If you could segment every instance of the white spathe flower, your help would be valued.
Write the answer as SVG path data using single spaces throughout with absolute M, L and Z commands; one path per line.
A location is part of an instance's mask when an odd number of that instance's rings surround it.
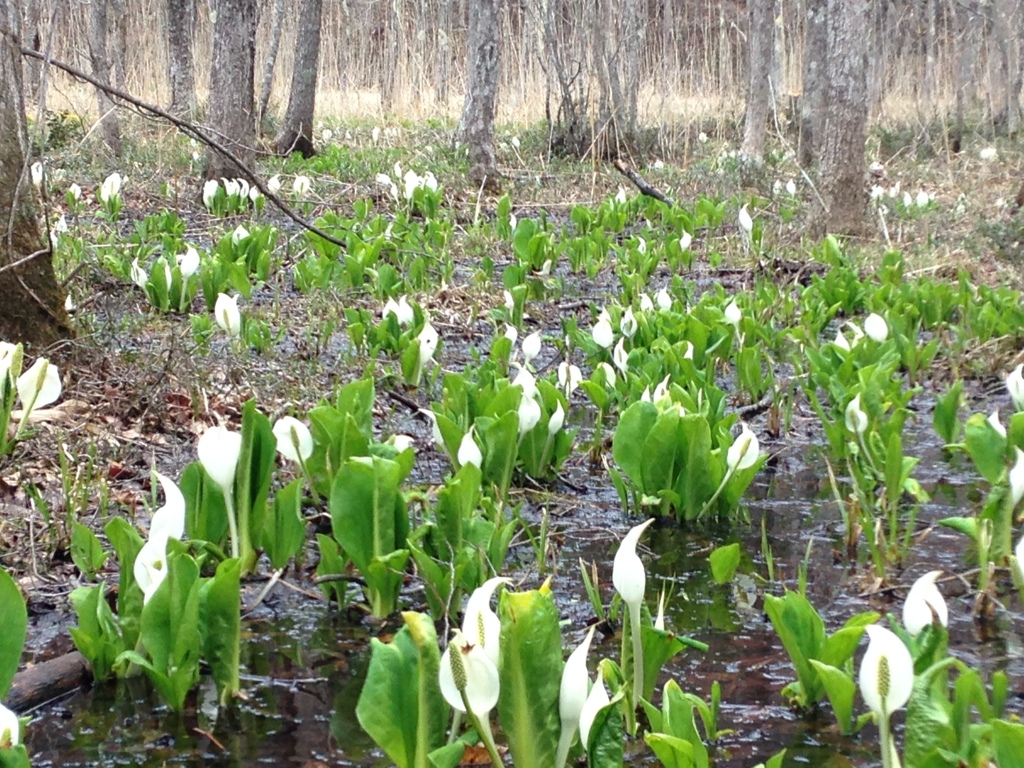
M 416 190 L 423 186 L 423 179 L 414 171 L 410 168 L 403 177 L 404 187 L 404 196 L 407 201 L 412 199 Z
M 48 405 L 56 401 L 60 396 L 62 389 L 62 385 L 58 369 L 45 358 L 40 357 L 36 359 L 32 366 L 18 377 L 16 385 L 23 412 L 22 420 L 27 421 L 31 412 L 36 408 Z
M 1022 536 L 1015 548 L 1014 552 L 1018 570 L 1022 578 L 1024 578 L 1024 536 Z
M 667 311 L 671 309 L 672 305 L 672 299 L 667 289 L 663 287 L 656 295 L 655 300 L 660 311 Z
M 524 393 L 520 400 L 518 409 L 519 427 L 519 439 L 521 440 L 531 431 L 535 428 L 541 419 L 542 413 L 540 406 L 534 397 L 528 396 Z
M 692 236 L 690 232 L 684 231 L 678 241 L 681 251 L 687 251 L 692 243 Z
M 390 315 L 394 315 L 400 327 L 406 327 L 412 323 L 414 319 L 414 310 L 408 302 L 407 297 L 402 295 L 397 302 L 389 298 L 384 307 L 382 315 L 385 318 Z
M 309 193 L 311 189 L 311 182 L 310 178 L 304 175 L 297 175 L 293 181 L 292 189 L 294 194 L 298 196 L 303 196 Z
M 0 703 L 0 749 L 13 748 L 19 745 L 21 740 L 20 725 L 19 719 L 15 713 Z
M 130 276 L 133 282 L 140 288 L 145 289 L 148 282 L 148 274 L 145 269 L 140 266 L 137 258 L 134 258 L 130 270 Z
M 642 562 L 636 552 L 637 545 L 640 537 L 650 524 L 654 523 L 654 518 L 650 518 L 643 523 L 632 528 L 622 540 L 613 561 L 613 585 L 627 606 L 639 605 L 643 601 L 646 584 L 646 573 Z
M 222 180 L 226 195 L 228 197 L 238 196 L 240 192 L 240 185 L 238 179 L 232 179 L 222 178 Z
M 888 327 L 884 318 L 880 315 L 876 313 L 872 313 L 864 320 L 864 332 L 869 338 L 878 343 L 882 343 L 888 338 Z
M 481 646 L 474 644 L 456 629 L 440 661 L 439 676 L 439 685 L 443 696 L 449 705 L 461 713 L 466 711 L 463 693 L 471 711 L 480 719 L 486 721 L 490 712 L 497 703 L 500 692 L 500 681 L 497 667 Z
M 620 322 L 620 330 L 623 335 L 631 339 L 637 331 L 638 324 L 631 307 L 628 307 Z
M 153 513 L 150 525 L 149 537 L 152 538 L 159 535 L 163 535 L 180 540 L 185 533 L 186 515 L 186 508 L 184 496 L 175 482 L 163 474 L 156 472 L 156 476 L 163 490 L 164 496 L 164 504 Z
M 851 351 L 851 347 L 845 336 L 843 334 L 841 329 L 837 329 L 836 336 L 833 344 L 840 349 L 846 352 Z
M 572 394 L 576 390 L 583 379 L 582 373 L 579 367 L 566 361 L 562 361 L 557 368 L 557 379 L 560 387 L 563 391 L 568 399 Z
M 0 341 L 0 388 L 6 383 L 3 380 L 10 372 L 15 360 L 19 360 L 18 367 L 20 369 L 20 346 L 8 342 Z
M 554 768 L 563 768 L 574 737 L 579 725 L 581 715 L 588 697 L 590 682 L 589 674 L 587 670 L 587 657 L 596 627 L 592 624 L 585 638 L 570 655 L 564 666 L 560 682 L 559 697 L 559 711 L 561 727 L 558 749 Z
M 726 321 L 737 329 L 742 319 L 742 313 L 734 298 L 727 306 L 724 311 L 724 316 Z
M 604 682 L 603 677 L 599 671 L 581 710 L 579 720 L 580 739 L 585 751 L 588 745 L 590 732 L 595 718 L 599 710 L 611 703 Z
M 609 320 L 602 317 L 598 321 L 594 326 L 592 330 L 592 336 L 595 343 L 602 348 L 607 349 L 611 347 L 614 341 L 614 332 Z
M 738 215 L 738 224 L 745 236 L 749 239 L 752 235 L 753 225 L 753 221 L 747 209 L 747 204 L 744 204 L 741 208 Z
M 997 155 L 997 151 L 995 147 L 985 147 L 979 151 L 979 158 L 984 161 L 991 161 L 996 159 Z
M 797 187 L 795 182 L 793 179 L 787 180 L 786 187 L 785 187 L 788 194 L 795 197 L 797 191 Z
M 512 386 L 518 386 L 522 388 L 524 398 L 536 399 L 538 396 L 538 390 L 536 384 L 536 380 L 533 374 L 523 366 L 519 366 L 519 372 L 512 382 Z
M 420 408 L 419 412 L 425 416 L 430 420 L 432 428 L 432 439 L 434 440 L 435 444 L 443 448 L 444 446 L 444 439 L 439 427 L 437 417 L 433 411 L 429 409 Z
M 931 199 L 929 193 L 923 190 L 922 190 L 917 193 L 915 200 L 917 207 L 923 207 L 927 206 Z
M 497 668 L 500 662 L 500 646 L 501 624 L 499 617 L 490 607 L 490 602 L 498 586 L 502 584 L 507 584 L 511 581 L 504 577 L 493 577 L 472 592 L 467 602 L 461 631 L 469 643 L 481 647 Z
M 181 274 L 183 279 L 187 280 L 199 270 L 200 264 L 200 257 L 198 252 L 193 246 L 189 245 L 184 254 L 178 254 L 176 257 Z
M 505 309 L 510 313 L 514 312 L 515 306 L 515 302 L 513 296 L 509 290 L 503 290 L 503 301 Z
M 746 470 L 755 464 L 760 454 L 758 437 L 743 423 L 741 433 L 728 449 L 727 456 L 727 464 L 734 472 Z
M 549 419 L 548 424 L 548 434 L 553 437 L 563 428 L 565 419 L 565 412 L 561 403 L 561 401 L 558 401 L 556 408 Z
M 431 361 L 432 361 L 439 342 L 439 336 L 437 332 L 427 319 L 420 333 L 418 334 L 417 339 L 419 346 L 419 363 L 421 368 Z
M 624 204 L 627 199 L 626 190 L 621 186 L 620 186 L 614 198 L 615 203 L 620 204 Z
M 133 574 L 137 583 L 143 592 L 144 604 L 149 602 L 154 593 L 167 576 L 166 550 L 169 536 L 166 532 L 151 535 L 137 554 L 133 568 Z
M 433 192 L 437 192 L 439 185 L 437 179 L 431 171 L 427 171 L 425 175 L 421 179 L 423 186 Z
M 282 187 L 282 182 L 280 176 L 275 174 L 267 182 L 267 188 L 271 194 L 277 195 L 280 191 Z
M 113 172 L 105 179 L 100 188 L 99 195 L 101 202 L 106 203 L 115 197 L 119 195 L 123 180 L 122 176 L 117 172 Z
M 254 204 L 263 199 L 265 197 L 258 187 L 253 186 L 250 190 L 248 194 L 249 200 Z
M 387 442 L 394 447 L 397 452 L 401 453 L 415 446 L 415 438 L 409 435 L 403 434 L 397 434 L 391 436 Z
M 231 238 L 233 245 L 237 245 L 242 240 L 250 236 L 249 231 L 240 223 L 233 232 Z
M 522 344 L 522 349 L 524 361 L 524 365 L 529 365 L 531 361 L 539 355 L 542 345 L 541 333 L 537 331 L 525 337 Z
M 847 429 L 857 435 L 863 435 L 868 426 L 869 420 L 867 415 L 861 407 L 860 398 L 859 394 L 849 402 L 845 410 L 845 421 Z
M 624 376 L 627 373 L 628 365 L 628 355 L 625 351 L 624 346 L 624 337 L 621 336 L 613 351 L 613 362 L 617 368 L 621 371 Z
M 667 375 L 656 385 L 650 399 L 657 405 L 661 405 L 663 401 L 667 401 L 666 405 L 671 403 L 670 392 L 671 375 Z
M 892 631 L 876 625 L 868 625 L 865 630 L 870 643 L 860 665 L 858 679 L 860 691 L 867 706 L 881 718 L 886 718 L 906 704 L 912 692 L 914 675 L 912 656 L 901 640 Z
M 32 164 L 30 168 L 31 181 L 35 187 L 39 188 L 43 185 L 44 171 L 42 163 L 37 161 Z
M 396 185 L 388 174 L 378 173 L 375 178 L 376 182 L 380 185 L 386 187 L 389 191 L 391 195 L 395 200 L 399 200 L 399 193 Z
M 637 249 L 638 253 L 642 255 L 646 254 L 647 250 L 647 241 L 642 237 L 638 236 L 638 240 Z
M 69 193 L 72 199 L 76 202 L 81 201 L 82 192 L 82 188 L 76 183 L 72 183 L 69 188 Z
M 1024 452 L 1020 448 L 1015 446 L 1014 449 L 1016 458 L 1014 465 L 1010 470 L 1008 476 L 1011 494 L 1012 507 L 1016 507 L 1024 496 Z
M 605 379 L 606 385 L 608 389 L 615 389 L 617 381 L 617 376 L 613 367 L 606 362 L 602 361 L 597 364 L 595 371 L 600 370 L 603 372 Z
M 1001 437 L 1005 439 L 1007 436 L 1007 432 L 1005 428 L 1002 424 L 999 415 L 999 411 L 997 408 L 993 413 L 988 416 L 987 421 L 996 433 Z
M 652 312 L 654 309 L 654 303 L 650 297 L 647 293 L 642 293 L 640 296 L 640 310 L 643 312 Z
M 235 476 L 242 446 L 241 434 L 219 425 L 207 429 L 197 442 L 197 452 L 200 463 L 211 478 L 224 492 L 226 496 L 230 494 L 234 484 Z
M 381 131 L 379 127 L 374 127 L 371 132 L 371 138 L 374 144 L 377 144 L 379 140 Z
M 333 132 L 328 128 L 324 128 L 321 135 L 322 136 L 322 140 L 325 144 L 330 143 L 333 138 Z
M 1006 386 L 1016 411 L 1024 411 L 1024 364 L 1020 364 L 1009 374 L 1006 380 Z
M 905 600 L 902 613 L 902 623 L 907 632 L 916 637 L 928 626 L 932 625 L 935 619 L 945 628 L 948 623 L 948 610 L 947 605 L 941 593 L 936 586 L 936 580 L 943 573 L 939 569 L 923 575 L 914 582 Z
M 216 299 L 214 311 L 216 322 L 226 333 L 233 338 L 240 336 L 242 328 L 241 314 L 238 305 L 238 297 L 220 293 Z
M 514 347 L 518 338 L 518 331 L 513 325 L 506 323 L 503 336 L 510 341 L 510 345 Z
M 521 144 L 520 140 L 518 136 L 513 136 L 510 140 L 511 145 L 517 150 L 520 148 Z
M 276 438 L 277 451 L 287 459 L 300 464 L 306 460 L 312 455 L 314 447 L 313 439 L 310 430 L 302 421 L 290 416 L 284 416 L 276 421 L 273 427 L 273 433 Z
M 483 456 L 473 434 L 475 427 L 471 427 L 469 431 L 464 435 L 460 443 L 456 458 L 460 467 L 468 464 L 472 464 L 480 469 L 482 465 Z
M 667 596 L 664 588 L 659 595 L 658 606 L 655 621 L 654 619 L 653 625 L 656 630 L 665 631 L 665 604 Z

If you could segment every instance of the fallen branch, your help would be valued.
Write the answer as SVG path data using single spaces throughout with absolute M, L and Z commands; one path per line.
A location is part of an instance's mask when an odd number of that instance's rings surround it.
M 612 163 L 616 169 L 637 187 L 642 194 L 653 198 L 673 207 L 677 204 L 674 201 L 659 190 L 650 184 L 634 170 L 626 165 L 616 158 Z
M 261 193 L 290 219 L 303 228 L 342 248 L 346 248 L 346 243 L 323 230 L 301 216 L 269 189 L 265 181 L 250 167 L 240 160 L 218 141 L 206 133 L 207 129 L 175 116 L 160 108 L 142 101 L 128 93 L 103 83 L 73 66 L 48 57 L 42 53 L 20 45 L 17 36 L 4 29 L 0 33 L 12 40 L 23 56 L 40 60 L 54 66 L 72 76 L 105 92 L 114 99 L 134 109 L 145 117 L 156 117 L 171 123 L 183 133 L 229 159 L 238 169 Z
M 10 690 L 5 698 L 6 705 L 14 711 L 23 714 L 44 703 L 75 690 L 89 682 L 91 675 L 88 664 L 83 656 L 75 651 L 62 656 L 30 666 L 16 674 Z

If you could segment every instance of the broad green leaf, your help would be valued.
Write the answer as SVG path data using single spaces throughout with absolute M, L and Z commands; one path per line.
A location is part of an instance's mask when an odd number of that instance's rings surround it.
M 907 765 L 917 765 L 937 748 L 956 748 L 958 739 L 953 719 L 953 708 L 944 696 L 933 696 L 933 681 L 937 673 L 949 667 L 954 659 L 947 659 L 930 668 L 915 678 L 912 694 L 907 707 L 906 723 L 903 752 Z
M 431 620 L 425 615 L 408 612 L 403 614 L 406 624 L 387 645 L 374 637 L 371 641 L 371 661 L 356 710 L 358 722 L 399 768 L 427 768 L 430 764 L 427 756 L 443 744 L 448 711 L 448 707 L 441 695 L 438 680 L 440 660 L 437 638 Z
M 647 733 L 644 738 L 662 765 L 666 768 L 694 768 L 695 764 L 692 744 L 680 738 L 662 733 Z
M 628 407 L 621 415 L 613 437 L 612 450 L 614 460 L 632 482 L 640 488 L 643 470 L 642 459 L 642 447 L 646 443 L 647 437 L 658 418 L 658 409 L 651 402 L 637 401 Z
M 0 768 L 30 768 L 30 761 L 26 746 L 20 743 L 18 746 L 12 749 L 4 750 L 0 750 Z
M 502 593 L 499 603 L 499 613 L 502 623 L 500 678 L 501 694 L 498 705 L 500 719 L 514 764 L 519 768 L 550 768 L 554 763 L 560 729 L 558 702 L 563 662 L 558 610 L 548 586 L 536 590 L 515 593 L 507 590 Z
M 396 508 L 401 502 L 399 494 L 399 467 L 395 462 L 377 457 L 369 458 L 357 457 L 346 462 L 338 472 L 331 490 L 330 507 L 334 536 L 360 570 L 365 571 L 374 557 L 384 557 L 399 548 L 395 527 Z
M 260 546 L 267 554 L 274 569 L 284 568 L 290 559 L 300 551 L 305 541 L 306 525 L 301 513 L 302 487 L 302 479 L 297 479 L 282 488 L 275 493 L 273 505 L 260 539 Z
M 966 421 L 964 445 L 966 451 L 983 477 L 991 484 L 997 483 L 1006 469 L 1006 439 L 999 435 L 983 414 L 974 414 Z
M 138 553 L 145 544 L 137 529 L 123 518 L 115 517 L 105 525 L 104 530 L 109 541 L 116 553 L 120 568 L 117 602 L 117 619 L 125 648 L 135 648 L 139 635 L 139 626 L 143 603 L 143 594 L 134 577 L 134 564 Z
M 116 659 L 126 648 L 116 620 L 105 598 L 105 588 L 102 584 L 76 588 L 69 597 L 77 615 L 77 626 L 71 628 L 70 633 L 75 646 L 89 662 L 94 679 L 100 681 L 109 677 Z
M 639 449 L 641 465 L 641 473 L 638 484 L 642 493 L 656 497 L 661 491 L 673 488 L 677 472 L 676 461 L 677 450 L 681 447 L 678 429 L 680 418 L 678 411 L 673 407 L 660 414 L 651 427 L 644 442 L 634 447 Z
M 98 538 L 92 530 L 77 521 L 72 521 L 71 542 L 71 556 L 74 563 L 85 576 L 92 577 L 98 570 L 102 568 L 107 558 L 107 554 Z
M 1012 723 L 1001 720 L 995 720 L 991 722 L 992 730 L 992 741 L 996 760 L 1000 768 L 1024 768 L 1024 725 L 1017 723 Z
M 220 702 L 225 705 L 240 689 L 240 659 L 241 625 L 240 579 L 241 565 L 239 558 L 221 561 L 213 578 L 205 579 L 200 592 L 200 624 L 203 657 L 209 665 L 218 689 Z
M 3 631 L 0 631 L 0 701 L 4 697 L 9 689 L 20 664 L 27 630 L 27 613 L 25 601 L 13 579 L 4 569 L 0 568 L 0 614 L 3 618 Z
M 831 705 L 842 734 L 847 735 L 854 733 L 853 707 L 856 685 L 852 677 L 842 670 L 811 658 L 810 663 L 816 671 Z
M 741 559 L 741 550 L 739 542 L 719 547 L 711 552 L 709 559 L 712 575 L 716 583 L 721 584 L 731 583 Z
M 587 754 L 589 768 L 621 768 L 624 764 L 624 728 L 622 711 L 623 699 L 621 694 L 616 696 L 596 713 L 590 730 Z
M 257 410 L 255 400 L 249 400 L 243 407 L 241 431 L 242 443 L 235 478 L 234 495 L 242 562 L 242 574 L 248 574 L 254 569 L 257 555 L 253 545 L 261 539 L 266 515 L 267 500 L 275 462 L 277 441 L 268 418 Z
M 787 591 L 783 599 L 773 595 L 765 595 L 765 609 L 796 670 L 802 696 L 798 702 L 800 706 L 809 707 L 818 702 L 824 693 L 810 659 L 819 657 L 825 643 L 825 630 L 823 621 L 810 603 L 799 593 Z
M 644 656 L 644 690 L 642 694 L 644 699 L 651 700 L 658 678 L 665 663 L 687 648 L 691 648 L 705 653 L 709 647 L 705 644 L 684 636 L 678 636 L 673 633 L 656 629 L 652 626 L 642 624 L 641 637 Z

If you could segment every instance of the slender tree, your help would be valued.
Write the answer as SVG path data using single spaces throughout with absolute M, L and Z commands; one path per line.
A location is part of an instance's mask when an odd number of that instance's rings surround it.
M 866 196 L 864 184 L 866 130 L 868 113 L 867 64 L 868 45 L 865 32 L 868 20 L 869 0 L 829 0 L 829 37 L 827 101 L 828 107 L 822 144 L 819 186 L 825 206 L 819 221 L 830 232 L 840 234 L 857 234 L 862 232 L 866 223 Z
M 279 50 L 283 27 L 284 11 L 284 0 L 274 0 L 273 10 L 271 19 L 270 42 L 265 65 L 257 112 L 258 120 L 261 124 L 266 116 L 273 84 L 276 61 Z M 318 39 L 317 43 L 319 47 L 319 29 L 317 33 Z M 297 49 L 301 42 L 297 41 Z
M 113 61 L 122 58 L 116 48 L 120 35 L 110 35 L 109 0 L 94 0 L 90 5 L 89 28 L 89 49 L 93 76 L 102 83 L 108 85 L 112 84 L 111 74 L 117 71 Z M 96 88 L 99 132 L 111 152 L 116 156 L 121 155 L 121 142 L 119 121 L 115 105 L 104 90 Z M 110 44 L 110 37 L 114 37 L 114 46 Z M 120 69 L 123 80 L 123 65 Z
M 462 115 L 457 138 L 469 147 L 470 180 L 494 191 L 499 183 L 494 144 L 495 107 L 499 68 L 499 56 L 500 0 L 476 0 L 470 6 L 467 75 L 467 86 Z
M 802 165 L 808 166 L 817 160 L 824 128 L 827 78 L 826 63 L 828 47 L 827 0 L 806 0 L 805 31 L 803 54 L 803 82 L 800 100 L 800 121 L 799 158 Z
M 190 117 L 195 114 L 197 106 L 193 45 L 196 17 L 195 0 L 166 0 L 165 6 L 168 19 L 168 73 L 171 89 L 171 99 L 170 112 Z
M 289 102 L 286 115 L 275 143 L 277 153 L 284 154 L 297 151 L 307 158 L 315 154 L 313 139 L 313 126 L 321 41 L 322 0 L 303 0 L 300 13 Z
M 0 223 L 0 339 L 10 342 L 23 342 L 42 347 L 72 334 L 64 306 L 64 298 L 55 277 L 49 248 L 44 244 L 37 222 L 26 156 L 29 147 L 22 88 L 22 65 L 17 43 L 19 28 L 18 0 L 0 0 Z
M 256 0 L 214 0 L 216 15 L 207 125 L 233 152 L 239 160 L 251 165 L 255 158 L 254 67 L 256 23 Z M 231 160 L 211 150 L 207 154 L 205 176 L 211 178 L 239 176 L 239 170 Z
M 748 0 L 748 40 L 749 44 L 748 71 L 743 139 L 740 152 L 743 156 L 757 163 L 761 162 L 764 150 L 765 136 L 770 104 L 771 89 L 778 93 L 779 83 L 770 83 L 774 42 L 774 0 Z

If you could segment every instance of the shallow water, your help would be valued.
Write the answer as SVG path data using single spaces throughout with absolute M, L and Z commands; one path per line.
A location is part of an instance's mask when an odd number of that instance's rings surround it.
M 795 587 L 799 563 L 808 559 L 808 596 L 833 631 L 855 613 L 867 610 L 899 612 L 903 589 L 870 599 L 861 596 L 867 567 L 852 567 L 841 559 L 841 522 L 824 471 L 807 447 L 790 445 L 749 493 L 751 524 L 695 533 L 667 523 L 652 528 L 645 538 L 650 577 L 647 595 L 652 602 L 664 584 L 674 596 L 667 610 L 669 627 L 709 644 L 708 653 L 686 651 L 666 669 L 687 690 L 707 696 L 714 680 L 722 686 L 722 727 L 736 731 L 718 744 L 716 768 L 748 768 L 787 748 L 787 765 L 876 766 L 877 740 L 872 726 L 856 737 L 841 737 L 828 710 L 810 718 L 791 711 L 779 691 L 793 679 L 790 664 L 762 609 L 760 591 Z M 121 685 L 101 685 L 40 709 L 30 727 L 28 742 L 34 766 L 291 765 L 387 765 L 357 724 L 354 711 L 368 658 L 368 637 L 396 630 L 394 623 L 375 628 L 280 587 L 244 627 L 242 680 L 249 700 L 219 719 L 212 684 L 203 686 L 180 717 L 168 712 L 140 680 Z M 576 644 L 593 615 L 574 564 L 581 558 L 598 563 L 604 599 L 610 599 L 611 558 L 619 535 L 634 521 L 622 515 L 613 491 L 587 482 L 586 469 L 578 465 L 569 479 L 588 490 L 552 508 L 562 535 L 561 569 L 553 584 L 565 617 L 572 621 L 564 636 L 566 645 Z M 978 494 L 970 475 L 946 461 L 938 445 L 921 430 L 922 465 L 916 473 L 933 497 L 918 518 L 922 533 L 897 580 L 906 586 L 923 573 L 940 567 L 952 574 L 968 569 L 964 536 L 932 525 L 937 519 L 966 511 Z M 953 582 L 942 586 L 950 605 L 951 653 L 984 670 L 1005 669 L 1012 681 L 1024 678 L 1019 608 L 1014 598 L 1006 601 L 1014 613 L 1001 615 L 983 639 L 970 616 L 971 599 Z M 712 583 L 706 555 L 716 545 L 740 540 L 745 556 L 738 586 Z M 531 548 L 514 549 L 526 588 L 537 584 Z M 775 585 L 769 584 L 759 535 L 764 517 L 775 564 Z M 606 638 L 590 657 L 618 656 L 618 638 Z

